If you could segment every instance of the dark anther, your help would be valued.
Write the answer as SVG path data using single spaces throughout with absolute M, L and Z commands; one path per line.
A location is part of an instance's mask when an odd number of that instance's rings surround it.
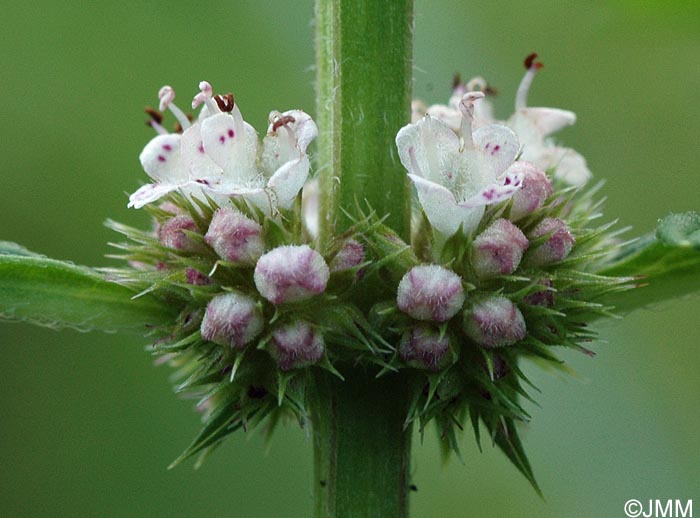
M 543 67 L 544 65 L 542 63 L 538 62 L 535 61 L 537 57 L 537 53 L 531 53 L 525 58 L 524 62 L 525 68 L 529 70 L 531 68 L 534 66 L 538 69 Z
M 269 392 L 263 387 L 258 387 L 251 385 L 247 392 L 248 397 L 252 399 L 261 399 L 265 397 Z
M 497 96 L 498 94 L 498 90 L 490 85 L 486 85 L 485 89 L 483 91 L 484 94 L 488 96 Z
M 461 86 L 462 82 L 461 77 L 459 73 L 455 73 L 453 77 L 452 89 L 454 90 Z
M 326 487 L 326 481 L 324 480 L 320 480 L 320 486 L 322 487 Z
M 224 95 L 218 95 L 214 97 L 214 99 L 218 106 L 221 111 L 229 113 L 233 110 L 234 104 L 234 97 L 232 93 L 228 93 Z
M 272 126 L 272 132 L 276 132 L 279 128 L 286 125 L 290 123 L 294 123 L 295 122 L 295 118 L 291 116 L 287 115 L 288 116 L 282 116 L 276 119 Z
M 152 108 L 147 106 L 144 110 L 147 115 L 149 115 L 150 119 L 146 121 L 146 125 L 151 125 L 151 122 L 156 122 L 157 124 L 161 124 L 163 119 L 163 115 L 158 111 Z
M 410 490 L 416 492 L 419 490 L 415 484 L 410 484 L 409 487 Z

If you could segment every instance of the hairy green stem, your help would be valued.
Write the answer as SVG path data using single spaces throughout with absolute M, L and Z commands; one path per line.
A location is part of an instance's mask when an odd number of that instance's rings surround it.
M 334 517 L 386 517 L 399 518 L 408 517 L 409 463 L 411 436 L 410 427 L 404 428 L 410 395 L 405 379 L 397 375 L 388 375 L 377 380 L 371 374 L 359 369 L 344 371 L 346 382 L 324 371 L 316 373 L 310 400 L 313 424 L 315 469 L 314 474 L 315 516 L 319 518 Z
M 323 244 L 334 234 L 347 228 L 363 209 L 366 213 L 368 205 L 381 217 L 387 216 L 386 223 L 408 242 L 410 231 L 410 190 L 405 171 L 399 161 L 394 141 L 397 131 L 409 121 L 412 59 L 413 0 L 316 0 L 317 121 L 320 129 L 318 159 L 321 182 L 320 238 Z

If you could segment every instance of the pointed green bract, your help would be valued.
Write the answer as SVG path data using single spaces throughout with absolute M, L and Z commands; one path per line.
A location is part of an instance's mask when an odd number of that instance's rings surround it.
M 0 320 L 21 321 L 53 328 L 68 327 L 84 331 L 93 330 L 144 333 L 174 318 L 173 308 L 161 300 L 148 296 L 132 299 L 135 294 L 131 289 L 109 281 L 99 271 L 69 263 L 45 258 L 31 252 L 20 246 L 3 242 L 0 253 Z

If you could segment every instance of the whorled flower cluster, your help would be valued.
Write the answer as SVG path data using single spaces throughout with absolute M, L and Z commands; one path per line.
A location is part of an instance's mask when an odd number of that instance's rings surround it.
M 341 376 L 345 365 L 364 365 L 381 375 L 408 370 L 421 376 L 408 418 L 421 424 L 436 420 L 443 438 L 456 449 L 455 428 L 468 413 L 477 430 L 480 420 L 497 443 L 532 481 L 529 466 L 521 453 L 514 422 L 529 418 L 518 400 L 525 394 L 520 359 L 537 356 L 558 365 L 552 346 L 571 347 L 590 353 L 582 344 L 594 338 L 585 323 L 610 311 L 595 298 L 612 290 L 627 289 L 630 279 L 596 276 L 595 266 L 616 244 L 607 228 L 591 226 L 599 211 L 590 194 L 576 188 L 587 180 L 588 171 L 569 169 L 565 159 L 578 156 L 544 138 L 575 119 L 569 111 L 526 107 L 527 90 L 539 65 L 531 55 L 526 62 L 527 73 L 517 94 L 516 113 L 505 124 L 495 122 L 484 97 L 489 90 L 480 78 L 457 86 L 449 105 L 426 107 L 414 102 L 415 120 L 397 132 L 398 155 L 416 189 L 419 209 L 410 243 L 406 243 L 370 211 L 341 235 L 320 246 L 302 212 L 301 191 L 310 173 L 308 147 L 317 134 L 316 124 L 304 111 L 271 112 L 267 134 L 260 145 L 255 130 L 244 121 L 232 94 L 214 96 L 210 83 L 202 82 L 192 106 L 204 106 L 193 122 L 175 106 L 172 87 L 160 89 L 161 110 L 168 108 L 179 121 L 179 132 L 166 132 L 161 112 L 148 110 L 157 133 L 141 153 L 141 163 L 153 182 L 135 191 L 129 206 L 146 208 L 156 225 L 148 232 L 110 223 L 132 241 L 118 245 L 131 267 L 112 271 L 114 278 L 141 291 L 157 293 L 180 310 L 180 317 L 170 328 L 155 330 L 154 351 L 179 370 L 178 391 L 198 395 L 205 422 L 203 431 L 180 459 L 208 450 L 233 431 L 290 412 L 302 421 L 307 418 L 306 384 L 317 368 Z

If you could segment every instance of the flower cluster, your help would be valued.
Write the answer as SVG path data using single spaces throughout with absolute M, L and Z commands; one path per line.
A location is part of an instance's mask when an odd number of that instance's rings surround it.
M 411 244 L 403 241 L 370 210 L 342 234 L 320 244 L 313 236 L 318 204 L 309 193 L 302 211 L 301 192 L 311 171 L 307 148 L 317 134 L 316 124 L 304 111 L 271 112 L 268 131 L 261 144 L 254 129 L 244 121 L 232 94 L 216 95 L 205 81 L 191 104 L 201 112 L 192 120 L 176 107 L 171 87 L 160 89 L 160 110 L 169 109 L 178 120 L 178 132 L 166 132 L 161 112 L 150 109 L 152 127 L 158 132 L 140 155 L 141 164 L 153 182 L 138 189 L 130 198 L 130 207 L 143 207 L 154 217 L 154 230 L 143 231 L 111 223 L 132 241 L 118 245 L 131 267 L 111 270 L 114 278 L 143 292 L 157 293 L 180 310 L 180 317 L 169 328 L 155 330 L 154 351 L 179 370 L 178 391 L 198 396 L 205 423 L 202 433 L 179 460 L 210 449 L 231 432 L 289 412 L 303 422 L 307 417 L 306 387 L 318 368 L 342 377 L 344 367 L 362 365 L 380 375 L 402 371 L 423 382 L 406 384 L 415 391 L 408 421 L 437 422 L 443 438 L 455 449 L 457 417 L 469 413 L 478 436 L 479 421 L 531 481 L 531 471 L 520 451 L 515 422 L 529 418 L 518 400 L 525 392 L 519 360 L 533 356 L 559 365 L 551 347 L 569 347 L 590 353 L 582 344 L 594 338 L 585 323 L 610 311 L 595 300 L 603 293 L 628 288 L 630 279 L 595 275 L 595 264 L 615 246 L 608 227 L 592 227 L 599 210 L 590 193 L 576 188 L 589 178 L 582 158 L 544 138 L 575 119 L 570 111 L 526 107 L 527 90 L 540 65 L 532 55 L 526 61 L 527 71 L 517 95 L 516 113 L 505 122 L 494 121 L 486 98 L 489 89 L 481 78 L 457 85 L 449 104 L 428 107 L 414 102 L 414 121 L 397 132 L 397 151 L 417 194 L 416 217 Z

